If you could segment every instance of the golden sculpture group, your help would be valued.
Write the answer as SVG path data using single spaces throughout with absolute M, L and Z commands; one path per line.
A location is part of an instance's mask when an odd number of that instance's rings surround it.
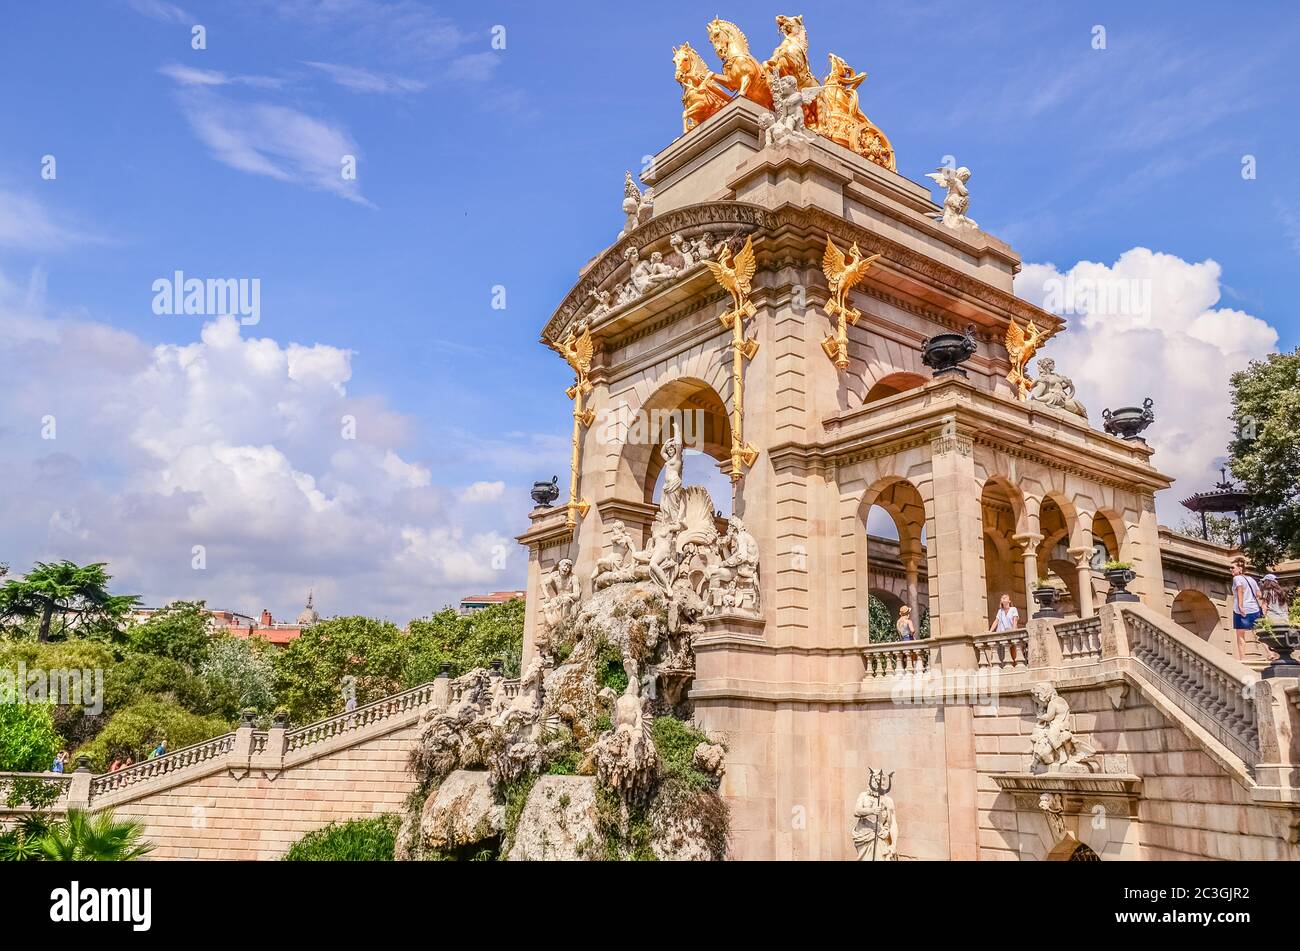
M 747 38 L 736 24 L 716 18 L 708 24 L 708 36 L 723 65 L 721 73 L 713 72 L 688 42 L 673 49 L 676 77 L 683 89 L 683 135 L 726 106 L 733 95 L 749 99 L 770 110 L 774 107 L 770 76 L 792 76 L 800 89 L 820 88 L 820 92 L 803 107 L 806 128 L 848 148 L 881 166 L 896 171 L 894 151 L 886 135 L 867 118 L 860 107 L 858 89 L 866 77 L 832 52 L 829 56 L 830 71 L 819 85 L 809 63 L 807 34 L 801 16 L 778 16 L 775 20 L 782 39 L 768 60 L 761 63 L 750 53 Z
M 1035 382 L 1027 371 L 1028 364 L 1037 352 L 1056 332 L 1042 332 L 1033 321 L 1029 320 L 1024 329 L 1017 325 L 1013 316 L 1009 323 L 1004 342 L 1011 364 L 1011 369 L 1006 379 L 1017 388 L 1018 397 L 1022 402 L 1027 400 Z

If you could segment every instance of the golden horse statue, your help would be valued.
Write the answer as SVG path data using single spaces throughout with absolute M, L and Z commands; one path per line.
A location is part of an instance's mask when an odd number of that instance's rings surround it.
M 682 106 L 683 134 L 703 122 L 717 112 L 730 101 L 730 95 L 719 86 L 719 77 L 710 70 L 700 54 L 687 42 L 673 49 L 676 79 L 682 86 Z
M 751 100 L 769 110 L 775 108 L 769 82 L 763 67 L 750 53 L 747 38 L 736 24 L 716 18 L 708 24 L 708 34 L 718 56 L 723 64 L 723 72 L 716 77 L 718 82 L 738 95 Z
M 858 88 L 868 75 L 864 72 L 857 72 L 843 59 L 832 53 L 829 57 L 830 68 L 819 103 L 818 132 L 880 165 L 896 172 L 894 151 L 887 137 L 865 115 L 859 105 Z
M 781 76 L 792 76 L 796 81 L 798 88 L 803 89 L 820 86 L 812 71 L 808 59 L 808 39 L 802 15 L 791 17 L 778 15 L 775 21 L 783 39 L 763 66 L 768 72 L 774 71 Z M 805 126 L 812 131 L 816 131 L 817 121 L 817 100 L 804 105 Z

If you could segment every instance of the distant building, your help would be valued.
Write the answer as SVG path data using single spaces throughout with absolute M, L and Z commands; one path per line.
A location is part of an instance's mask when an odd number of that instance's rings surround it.
M 526 597 L 526 590 L 513 590 L 511 591 L 499 591 L 488 594 L 467 596 L 461 600 L 458 612 L 462 615 L 470 615 L 493 605 L 505 603 L 515 599 L 522 599 Z
M 208 609 L 210 633 L 214 636 L 226 634 L 242 638 L 259 637 L 276 646 L 284 646 L 299 637 L 304 629 L 318 623 L 320 618 L 314 607 L 314 596 L 310 592 L 304 608 L 299 614 L 296 622 L 276 621 L 268 610 L 264 608 L 258 618 L 237 612 L 221 609 Z M 138 623 L 147 620 L 163 608 L 143 607 L 132 611 L 132 619 Z

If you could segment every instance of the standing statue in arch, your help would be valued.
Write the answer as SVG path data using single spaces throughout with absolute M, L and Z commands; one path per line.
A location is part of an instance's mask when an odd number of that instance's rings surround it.
M 676 418 L 671 416 L 669 435 L 662 447 L 665 474 L 660 506 L 661 512 L 668 521 L 676 521 L 683 512 L 685 490 L 683 479 L 683 441 L 677 426 Z

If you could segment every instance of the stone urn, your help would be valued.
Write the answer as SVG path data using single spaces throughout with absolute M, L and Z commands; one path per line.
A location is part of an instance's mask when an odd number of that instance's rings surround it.
M 554 476 L 550 482 L 536 481 L 530 494 L 537 507 L 549 507 L 559 497 L 558 476 Z
M 1154 420 L 1153 400 L 1147 397 L 1141 407 L 1132 406 L 1122 407 L 1113 411 L 1108 408 L 1103 410 L 1104 430 L 1109 434 L 1130 441 L 1146 442 L 1140 435 Z
M 976 351 L 972 325 L 963 333 L 943 333 L 927 338 L 922 345 L 923 353 L 921 362 L 933 370 L 933 376 L 937 378 L 949 374 L 957 374 L 964 378 L 968 375 L 959 365 L 971 357 Z
M 1263 678 L 1300 677 L 1300 663 L 1293 655 L 1293 651 L 1300 647 L 1300 629 L 1291 624 L 1273 623 L 1266 626 L 1261 624 L 1255 630 L 1258 640 L 1279 657 L 1260 673 Z
M 1103 573 L 1110 586 L 1104 603 L 1127 602 L 1138 602 L 1139 598 L 1127 590 L 1127 585 L 1135 579 L 1135 574 L 1130 568 L 1113 568 L 1104 569 Z
M 1062 614 L 1056 607 L 1059 597 L 1059 592 L 1057 588 L 1050 585 L 1039 585 L 1033 589 L 1032 595 L 1039 608 L 1031 617 L 1036 618 L 1063 618 Z

